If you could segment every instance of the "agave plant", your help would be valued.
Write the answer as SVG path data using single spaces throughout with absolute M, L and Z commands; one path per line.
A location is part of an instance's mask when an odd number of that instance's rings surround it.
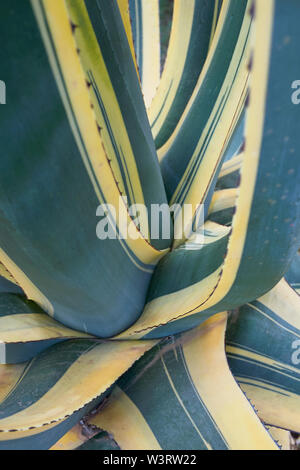
M 299 107 L 300 63 L 298 58 L 300 5 L 299 0 L 173 0 L 169 40 L 159 0 L 9 0 L 0 2 L 1 78 L 6 97 L 0 116 L 0 275 L 0 449 L 276 449 L 288 447 L 288 430 L 300 432 L 300 227 L 300 158 Z M 166 230 L 153 234 L 153 205 L 163 211 Z M 134 214 L 129 209 L 136 204 L 147 209 Z M 184 213 L 184 231 L 180 208 L 193 207 Z M 124 227 L 130 227 L 131 236 L 123 237 Z M 165 62 L 160 50 L 167 47 Z

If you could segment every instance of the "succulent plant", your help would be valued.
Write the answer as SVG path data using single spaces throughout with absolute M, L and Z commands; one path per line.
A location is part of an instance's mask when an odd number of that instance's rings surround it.
M 1 150 L 0 175 L 0 449 L 276 449 L 289 447 L 289 431 L 300 432 L 300 145 L 300 63 L 298 59 L 300 4 L 298 0 L 176 0 L 160 11 L 160 0 L 5 0 L 0 5 L 1 65 L 0 132 Z M 172 10 L 170 37 L 163 12 L 168 11 Z M 160 50 L 167 49 L 165 61 Z

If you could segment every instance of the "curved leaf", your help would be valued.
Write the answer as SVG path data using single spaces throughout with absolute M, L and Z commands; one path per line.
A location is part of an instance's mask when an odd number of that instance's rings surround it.
M 205 61 L 212 38 L 214 34 L 221 3 L 219 0 L 208 1 L 200 0 L 189 0 L 188 5 L 185 0 L 174 0 L 172 24 L 166 60 L 160 81 L 154 98 L 148 110 L 149 119 L 157 148 L 161 147 L 168 139 L 174 130 L 192 94 Z
M 86 81 L 85 59 L 91 66 L 98 59 L 101 90 L 106 89 L 105 102 L 116 114 L 110 123 L 119 138 L 119 150 L 122 141 L 133 149 L 128 155 L 133 172 L 126 181 L 136 188 L 143 187 L 143 199 L 146 204 L 167 202 L 141 93 L 116 2 L 104 2 L 100 12 L 97 2 L 54 2 L 46 0 L 32 0 L 33 11 L 29 2 L 13 0 L 11 4 L 1 3 L 1 37 L 5 38 L 6 47 L 1 49 L 2 75 L 12 96 L 1 114 L 0 136 L 5 151 L 0 162 L 0 193 L 1 215 L 0 238 L 0 259 L 29 297 L 36 302 L 48 313 L 67 326 L 104 337 L 118 333 L 134 322 L 142 311 L 149 282 L 155 265 L 171 240 L 156 240 L 153 247 L 132 221 L 124 200 L 120 200 L 121 193 L 109 160 L 115 158 L 114 147 L 108 137 L 108 125 L 100 132 L 97 114 L 94 89 Z M 116 218 L 123 215 L 137 237 L 99 240 L 96 235 L 97 218 L 96 211 L 100 203 L 109 203 L 116 209 Z M 92 29 L 85 5 L 95 10 L 95 33 Z M 80 26 L 70 21 L 70 10 L 78 12 Z M 80 39 L 84 29 L 91 39 L 90 47 Z M 108 225 L 112 230 L 115 220 L 114 214 L 108 210 Z M 115 231 L 122 236 L 122 227 L 117 220 Z M 101 36 L 101 53 L 96 39 L 94 34 Z M 115 46 L 122 39 L 122 49 Z M 78 52 L 79 43 L 83 49 Z
M 74 338 L 86 338 L 90 336 L 87 334 L 67 328 L 50 317 L 37 306 L 34 302 L 28 301 L 22 296 L 9 293 L 0 293 L 0 363 L 3 364 L 15 363 L 27 361 L 51 345 L 64 340 Z
M 265 423 L 278 427 L 300 431 L 300 298 L 283 279 L 276 287 L 263 297 L 242 307 L 238 314 L 232 316 L 226 334 L 226 350 L 230 368 L 239 384 L 257 410 L 260 417 Z
M 300 4 L 291 0 L 291 4 L 280 0 L 264 3 L 258 2 L 256 6 L 255 43 L 249 105 L 247 109 L 246 140 L 241 170 L 241 183 L 238 189 L 238 197 L 229 240 L 221 261 L 218 249 L 215 256 L 210 252 L 206 261 L 204 252 L 198 271 L 198 279 L 202 277 L 202 266 L 207 263 L 216 268 L 206 270 L 204 279 L 186 285 L 185 277 L 189 275 L 192 254 L 185 258 L 181 256 L 181 250 L 173 250 L 168 256 L 168 264 L 161 260 L 150 284 L 157 286 L 153 297 L 149 299 L 142 315 L 132 327 L 123 333 L 123 337 L 161 337 L 195 327 L 211 315 L 224 310 L 231 310 L 261 296 L 275 286 L 284 275 L 300 244 L 300 215 L 299 194 L 300 162 L 297 153 L 300 148 L 300 137 L 297 127 L 297 108 L 287 96 L 287 83 L 291 74 L 297 75 L 300 66 L 294 59 L 300 34 L 296 21 L 290 21 L 288 12 L 291 7 L 300 14 Z M 180 272 L 185 274 L 180 278 L 168 267 L 181 262 Z M 169 286 L 167 291 L 160 287 L 169 278 Z M 286 35 L 292 38 L 289 42 L 285 42 Z M 175 258 L 171 265 L 170 258 Z
M 276 445 L 260 422 L 252 408 L 232 377 L 227 364 L 224 348 L 224 338 L 227 315 L 223 312 L 211 318 L 197 329 L 161 343 L 150 351 L 129 370 L 118 382 L 106 404 L 98 413 L 90 418 L 89 422 L 110 433 L 122 449 L 162 449 L 166 450 L 175 449 L 276 449 Z
M 146 2 L 142 0 L 129 0 L 130 13 L 134 43 L 142 88 L 146 106 L 149 106 L 155 94 L 160 78 L 160 35 L 159 0 L 147 0 Z
M 9 445 L 15 445 L 12 441 L 26 438 L 26 446 L 31 446 L 30 437 L 44 432 L 62 423 L 70 416 L 79 411 L 70 424 L 69 429 L 101 400 L 102 396 L 125 371 L 147 350 L 153 346 L 153 342 L 133 342 L 105 343 L 93 340 L 80 339 L 67 341 L 55 345 L 40 354 L 26 365 L 24 370 L 18 366 L 18 375 L 9 378 L 11 385 L 7 389 L 7 393 L 3 395 L 0 405 L 0 448 L 5 449 Z M 68 429 L 64 428 L 63 433 L 56 436 L 55 440 L 51 442 L 52 446 Z M 0 373 L 6 373 L 8 365 L 1 365 Z M 38 445 L 38 439 L 32 441 L 32 445 Z M 18 441 L 23 445 L 25 441 Z

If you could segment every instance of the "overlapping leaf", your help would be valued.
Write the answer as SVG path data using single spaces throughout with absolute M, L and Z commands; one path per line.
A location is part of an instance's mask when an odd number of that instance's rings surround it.
M 277 286 L 264 296 L 240 308 L 239 312 L 231 316 L 228 329 L 226 333 L 226 351 L 230 367 L 239 384 L 257 410 L 260 417 L 265 423 L 282 428 L 300 431 L 300 298 L 283 279 Z
M 0 166 L 0 193 L 1 215 L 0 238 L 0 259 L 29 297 L 35 301 L 48 313 L 70 327 L 105 337 L 121 331 L 137 319 L 144 305 L 146 292 L 155 265 L 171 241 L 159 238 L 151 244 L 147 234 L 143 235 L 143 220 L 134 223 L 125 202 L 119 196 L 127 196 L 127 203 L 165 203 L 166 198 L 140 88 L 119 11 L 115 2 L 57 2 L 37 0 L 21 3 L 14 0 L 1 5 L 1 36 L 6 46 L 1 49 L 2 77 L 10 87 L 10 99 L 1 115 L 0 135 L 3 149 Z M 97 218 L 96 213 L 99 203 L 108 203 L 115 209 L 117 221 L 109 208 L 108 215 L 110 229 L 116 223 L 117 236 L 121 233 L 118 216 L 123 215 L 135 234 L 135 238 L 99 240 L 96 235 Z
M 200 282 L 189 282 L 192 254 L 188 243 L 182 248 L 188 251 L 184 258 L 181 249 L 172 251 L 159 265 L 152 279 L 149 292 L 154 294 L 149 300 L 141 317 L 123 336 L 128 337 L 158 337 L 176 333 L 194 327 L 214 313 L 235 308 L 261 296 L 275 286 L 284 275 L 299 246 L 300 223 L 298 182 L 300 175 L 300 162 L 296 152 L 300 145 L 300 138 L 297 129 L 297 108 L 288 96 L 287 84 L 290 74 L 298 75 L 299 64 L 294 60 L 299 32 L 296 21 L 288 21 L 290 4 L 277 0 L 273 2 L 257 3 L 255 26 L 255 46 L 252 59 L 252 75 L 247 113 L 245 150 L 241 166 L 241 180 L 228 245 L 224 247 L 223 256 L 219 255 L 219 245 L 215 258 L 209 251 L 205 278 L 201 278 L 202 265 L 206 263 L 204 251 L 199 270 Z M 180 279 L 171 267 L 180 263 L 183 275 Z M 300 13 L 299 4 L 292 1 L 292 8 Z M 169 286 L 166 291 L 164 279 L 168 279 Z M 286 34 L 290 37 L 290 41 L 285 41 Z M 197 247 L 202 250 L 202 242 Z

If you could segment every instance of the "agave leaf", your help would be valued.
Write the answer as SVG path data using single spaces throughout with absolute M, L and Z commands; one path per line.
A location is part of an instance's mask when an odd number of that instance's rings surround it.
M 168 339 L 156 346 L 134 365 L 118 382 L 106 404 L 100 411 L 89 419 L 89 423 L 109 432 L 122 449 L 251 449 L 276 449 L 276 445 L 260 422 L 251 406 L 235 382 L 228 368 L 224 348 L 224 338 L 227 316 L 225 312 L 211 318 L 197 329 L 174 338 Z
M 174 0 L 173 13 L 171 30 L 166 60 L 157 91 L 148 110 L 149 119 L 157 148 L 161 147 L 172 134 L 191 96 L 205 61 L 212 38 L 214 34 L 220 9 L 221 2 L 217 0 L 208 2 L 203 0 L 189 0 L 188 5 L 185 0 Z M 143 5 L 148 3 L 144 1 Z
M 231 310 L 263 295 L 275 286 L 284 275 L 300 244 L 300 214 L 298 181 L 300 177 L 300 162 L 297 153 L 300 147 L 300 137 L 297 127 L 297 108 L 286 96 L 286 84 L 290 74 L 298 75 L 299 63 L 294 60 L 300 32 L 296 21 L 281 21 L 281 18 L 289 18 L 290 5 L 282 0 L 264 3 L 258 2 L 256 6 L 255 45 L 249 103 L 247 113 L 245 150 L 241 170 L 241 178 L 235 212 L 228 243 L 221 256 L 218 245 L 215 257 L 211 251 L 204 251 L 199 267 L 191 261 L 196 252 L 183 256 L 180 250 L 173 250 L 158 266 L 150 283 L 157 288 L 148 290 L 155 293 L 147 303 L 142 315 L 134 325 L 124 333 L 123 337 L 161 337 L 195 327 L 210 315 L 225 310 Z M 169 267 L 180 264 L 181 278 Z M 292 1 L 292 6 L 300 15 L 300 4 Z M 207 265 L 204 280 L 201 273 L 203 265 Z M 168 279 L 168 289 L 164 289 L 165 283 L 163 279 Z M 196 274 L 188 274 L 192 268 Z M 286 36 L 294 39 L 285 41 Z
M 138 68 L 136 60 L 133 37 L 131 22 L 130 13 L 130 9 L 129 0 L 117 0 L 118 5 L 123 23 L 127 38 L 130 47 L 132 58 L 134 62 L 136 69 L 138 75 Z
M 165 194 L 140 88 L 116 2 L 105 2 L 100 12 L 97 2 L 76 2 L 80 25 L 72 23 L 69 16 L 73 3 L 32 0 L 32 4 L 15 0 L 10 4 L 1 4 L 1 32 L 7 46 L 1 50 L 2 76 L 9 88 L 11 98 L 1 116 L 0 135 L 6 152 L 1 156 L 0 185 L 1 218 L 0 237 L 0 259 L 28 296 L 54 317 L 70 327 L 101 336 L 110 336 L 128 327 L 139 316 L 144 304 L 147 289 L 155 265 L 164 252 L 170 240 L 156 240 L 156 247 L 151 245 L 134 223 L 132 228 L 137 238 L 99 240 L 96 236 L 97 217 L 95 213 L 100 202 L 112 204 L 128 223 L 132 222 L 125 203 L 118 209 L 121 192 L 110 164 L 111 158 L 117 160 L 112 144 L 98 133 L 100 123 L 108 136 L 109 126 L 97 121 L 96 103 L 92 110 L 94 90 L 86 81 L 87 77 L 83 57 L 92 56 L 91 62 L 97 57 L 103 66 L 102 88 L 107 86 L 109 92 L 105 99 L 106 105 L 117 112 L 111 125 L 119 138 L 119 152 L 123 141 L 133 148 L 124 167 L 132 167 L 131 174 L 125 178 L 138 201 L 139 188 L 143 188 L 142 198 L 146 205 L 166 202 Z M 88 50 L 82 43 L 82 51 L 78 53 L 81 27 L 93 37 L 88 17 L 79 14 L 85 5 L 95 10 L 96 34 L 103 34 L 102 49 L 93 50 L 93 40 Z M 107 71 L 104 56 L 114 70 Z M 114 45 L 122 38 L 122 50 Z M 110 21 L 109 34 L 105 27 L 106 21 Z M 110 223 L 114 222 L 114 215 L 110 214 Z
M 4 278 L 8 281 L 13 284 L 18 285 L 17 281 L 15 279 L 12 275 L 7 269 L 4 265 L 4 264 L 0 262 L 0 276 Z
M 5 293 L 12 293 L 24 295 L 24 293 L 21 288 L 14 283 L 15 282 L 10 282 L 6 277 L 2 277 L 0 274 L 0 294 Z
M 239 185 L 240 177 L 240 171 L 242 166 L 243 154 L 244 153 L 240 153 L 231 159 L 225 162 L 222 167 L 217 182 L 216 186 L 216 190 L 228 189 L 240 186 Z
M 234 129 L 230 138 L 228 144 L 224 153 L 223 159 L 224 163 L 241 153 L 242 153 L 244 145 L 245 135 L 244 137 L 246 117 L 246 112 L 248 101 L 247 94 L 244 105 L 241 110 L 240 115 L 237 115 L 233 129 Z M 251 61 L 250 64 L 251 67 Z
M 56 344 L 40 354 L 27 363 L 23 371 L 21 366 L 17 365 L 17 373 L 13 374 L 7 378 L 7 365 L 0 366 L 1 378 L 4 373 L 5 381 L 10 380 L 10 386 L 6 385 L 7 393 L 3 395 L 0 405 L 0 448 L 4 448 L 8 445 L 13 445 L 11 439 L 22 439 L 26 437 L 26 445 L 30 445 L 30 436 L 40 433 L 62 423 L 76 412 L 80 411 L 71 422 L 69 429 L 85 414 L 97 405 L 104 394 L 125 371 L 146 351 L 153 346 L 154 342 L 121 342 L 117 343 L 101 342 L 89 339 L 78 339 Z M 64 427 L 62 434 L 54 436 L 51 445 L 69 430 Z M 35 439 L 31 445 L 39 445 Z M 25 441 L 18 441 L 23 445 Z
M 229 324 L 226 335 L 226 349 L 229 365 L 238 383 L 256 408 L 261 419 L 267 424 L 300 432 L 300 298 L 283 279 L 269 293 L 255 301 L 242 307 L 237 315 L 233 315 Z
M 274 427 L 271 427 L 267 426 L 267 428 L 272 437 L 277 443 L 279 446 L 281 450 L 289 450 L 291 449 L 290 440 L 290 433 L 289 431 Z
M 208 218 L 212 221 L 222 225 L 231 225 L 236 203 L 238 196 L 238 188 L 229 188 L 224 190 L 216 191 L 214 194 L 208 212 Z
M 286 279 L 289 283 L 293 289 L 295 289 L 298 294 L 300 294 L 300 254 L 299 250 L 298 250 L 293 260 L 292 261 L 288 271 L 285 276 Z
M 156 92 L 157 87 L 160 80 L 160 33 L 159 10 L 159 0 L 147 0 L 146 2 L 142 0 L 129 0 L 129 9 L 130 13 L 133 37 L 140 78 L 145 102 L 146 106 L 149 106 Z
M 38 305 L 22 296 L 10 293 L 0 293 L 0 363 L 3 364 L 15 363 L 27 361 L 43 350 L 52 345 L 63 340 L 74 338 L 87 338 L 90 336 L 85 333 L 67 328 L 46 314 Z
M 183 116 L 171 137 L 160 151 L 164 153 L 161 163 L 162 174 L 164 178 L 167 194 L 170 204 L 192 204 L 194 208 L 193 216 L 194 218 L 197 205 L 203 203 L 207 205 L 211 196 L 226 147 L 229 142 L 246 97 L 249 72 L 247 65 L 249 60 L 251 31 L 253 22 L 252 16 L 249 12 L 250 1 L 224 3 L 222 16 L 224 20 L 218 24 L 217 30 L 203 70 Z M 177 217 L 175 213 L 174 219 L 176 235 L 177 223 Z M 181 240 L 175 240 L 174 247 L 179 244 Z

